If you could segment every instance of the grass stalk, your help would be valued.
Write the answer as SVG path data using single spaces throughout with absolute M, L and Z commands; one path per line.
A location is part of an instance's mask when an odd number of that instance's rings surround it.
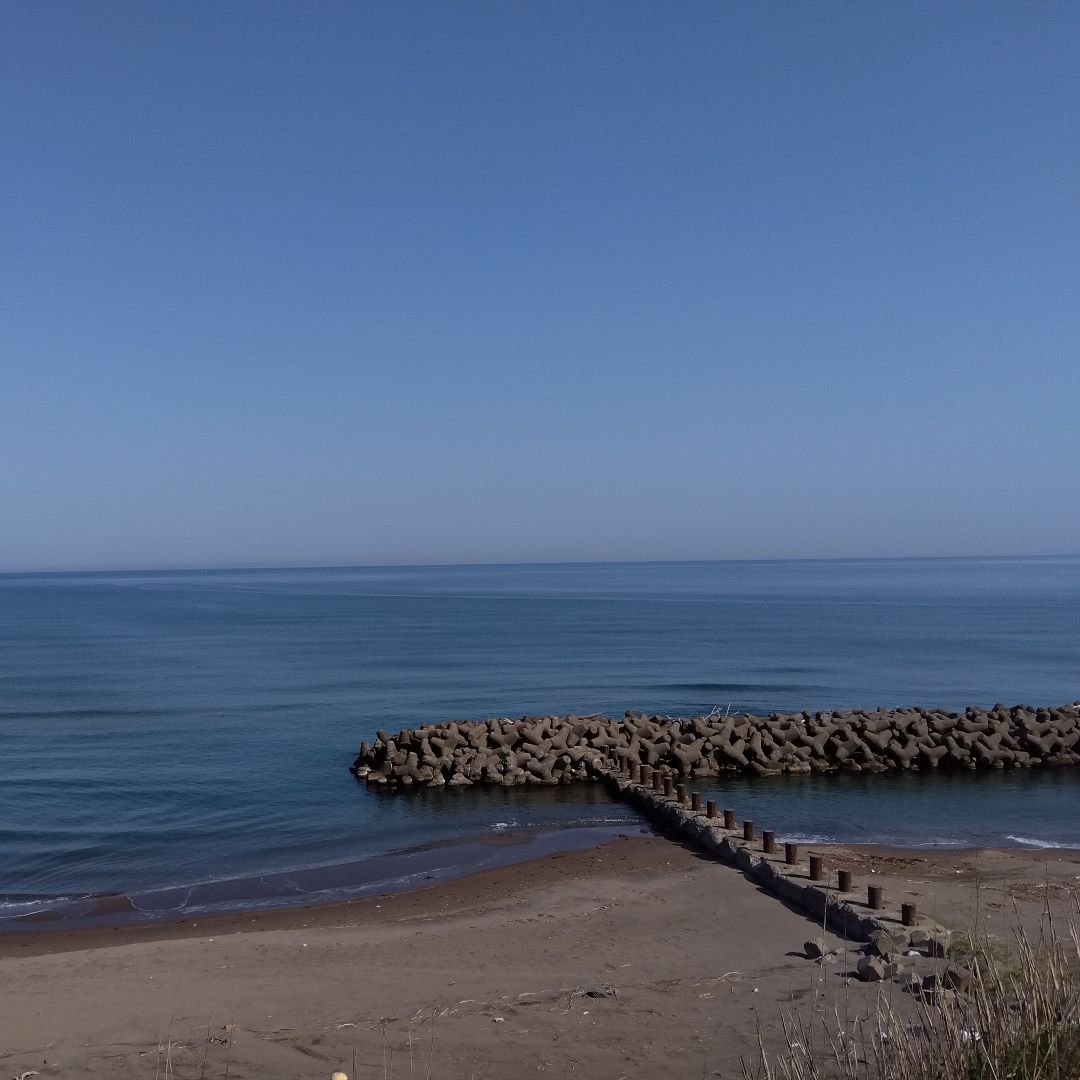
M 753 1069 L 743 1069 L 746 1080 L 1076 1080 L 1080 1075 L 1080 941 L 1075 924 L 1063 929 L 1047 907 L 1037 931 L 1024 932 L 1017 917 L 1015 967 L 1002 957 L 1001 947 L 984 935 L 971 935 L 970 954 L 963 958 L 971 974 L 970 986 L 962 996 L 940 991 L 900 1001 L 881 994 L 874 1010 L 853 1018 L 839 1008 L 834 1013 L 835 1025 L 788 1009 L 782 1019 L 786 1050 L 770 1053 L 759 1033 L 759 1057 Z

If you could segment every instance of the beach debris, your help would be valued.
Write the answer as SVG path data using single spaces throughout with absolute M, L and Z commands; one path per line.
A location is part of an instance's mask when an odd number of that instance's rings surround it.
M 884 960 L 877 956 L 866 955 L 860 958 L 857 963 L 856 968 L 857 977 L 860 981 L 867 982 L 883 981 L 887 976 L 888 966 Z
M 969 989 L 972 977 L 971 971 L 966 967 L 958 965 L 948 965 L 941 976 L 941 982 L 944 988 L 962 993 Z
M 342 1071 L 335 1071 L 331 1076 L 330 1080 L 348 1080 L 347 1074 Z
M 823 958 L 829 951 L 827 943 L 823 937 L 820 936 L 814 939 L 804 942 L 804 953 L 807 959 L 815 960 Z
M 923 997 L 930 1001 L 940 1004 L 956 1000 L 961 993 L 966 992 L 970 984 L 971 976 L 967 969 L 950 966 L 940 973 L 931 973 L 923 977 L 920 991 Z
M 910 947 L 926 957 L 944 958 L 946 954 L 946 942 L 938 935 L 931 934 L 924 930 L 913 930 L 909 937 Z
M 903 936 L 886 929 L 879 929 L 872 932 L 869 936 L 869 946 L 871 953 L 889 961 L 903 955 L 908 945 L 907 939 Z

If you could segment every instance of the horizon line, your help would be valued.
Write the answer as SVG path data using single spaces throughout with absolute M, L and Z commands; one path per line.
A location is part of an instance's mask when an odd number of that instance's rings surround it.
M 286 563 L 167 566 L 151 566 L 75 567 L 31 570 L 0 570 L 0 577 L 96 574 L 213 573 L 245 572 L 362 570 L 379 569 L 428 569 L 516 567 L 634 566 L 647 565 L 664 566 L 745 563 L 882 562 L 1049 560 L 1079 558 L 1080 552 L 1009 554 L 826 556 L 744 557 L 688 559 L 620 559 L 457 562 L 373 563 Z

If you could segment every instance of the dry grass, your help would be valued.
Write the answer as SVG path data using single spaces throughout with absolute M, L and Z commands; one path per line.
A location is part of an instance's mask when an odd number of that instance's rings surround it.
M 973 977 L 965 995 L 883 995 L 872 1012 L 845 1023 L 840 1009 L 833 1009 L 829 1017 L 809 1019 L 794 1013 L 784 1016 L 787 1049 L 769 1054 L 762 1042 L 759 1061 L 744 1073 L 748 1080 L 1066 1080 L 1080 1079 L 1080 945 L 1075 922 L 1061 928 L 1048 910 L 1034 935 L 1017 928 L 1015 949 L 1007 960 L 999 942 L 968 937 L 969 953 L 964 959 Z

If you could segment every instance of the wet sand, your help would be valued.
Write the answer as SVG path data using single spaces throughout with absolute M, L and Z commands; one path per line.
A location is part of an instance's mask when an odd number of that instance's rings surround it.
M 558 854 L 405 893 L 338 904 L 157 925 L 37 931 L 0 937 L 0 1076 L 117 1077 L 195 1077 L 326 1078 L 336 1068 L 356 1077 L 518 1078 L 542 1076 L 734 1078 L 755 1055 L 758 1030 L 771 1047 L 782 1042 L 781 1008 L 841 1010 L 846 1017 L 873 1007 L 881 993 L 905 1005 L 895 984 L 865 985 L 850 979 L 854 953 L 827 967 L 802 958 L 802 944 L 822 929 L 760 890 L 737 871 L 662 837 L 632 837 L 593 850 Z M 1080 879 L 1080 852 L 993 852 L 823 848 L 829 861 L 919 901 L 920 909 L 960 931 L 975 924 L 1006 932 L 1006 913 L 1015 903 L 1024 921 L 1035 920 L 1048 900 L 1060 916 L 1074 910 Z
M 1017 925 L 1036 932 L 1047 910 L 1063 920 L 1080 916 L 1080 849 L 897 849 L 868 845 L 855 847 L 815 846 L 813 850 L 823 852 L 827 869 L 843 866 L 852 870 L 856 882 L 879 884 L 890 898 L 915 901 L 918 911 L 957 932 L 968 934 L 988 934 L 1011 940 Z
M 514 828 L 411 848 L 355 861 L 123 893 L 33 900 L 34 909 L 0 916 L 0 938 L 40 930 L 99 928 L 111 929 L 155 923 L 168 928 L 170 924 L 202 921 L 204 925 L 219 912 L 262 912 L 330 905 L 367 896 L 397 893 L 559 853 L 591 849 L 624 835 L 645 835 L 652 831 L 648 823 L 627 824 L 554 828 Z

